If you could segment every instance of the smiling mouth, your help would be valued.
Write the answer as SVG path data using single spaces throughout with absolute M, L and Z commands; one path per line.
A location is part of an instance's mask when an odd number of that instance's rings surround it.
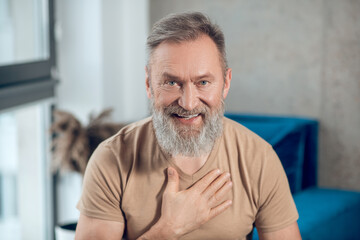
M 196 117 L 200 115 L 200 113 L 192 115 L 181 115 L 175 114 L 173 115 L 179 118 L 182 118 L 188 120 Z

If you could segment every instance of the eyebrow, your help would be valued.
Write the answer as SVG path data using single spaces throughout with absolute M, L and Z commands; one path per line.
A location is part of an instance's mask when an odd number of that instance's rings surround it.
M 163 72 L 161 77 L 163 78 L 161 79 L 167 79 L 167 80 L 169 79 L 179 81 L 181 81 L 181 77 L 180 79 L 179 77 L 166 72 Z
M 169 79 L 177 81 L 181 81 L 183 80 L 179 77 L 170 73 L 166 72 L 164 72 L 161 77 L 163 78 L 161 79 Z M 207 74 L 203 74 L 195 77 L 195 80 L 206 79 L 214 79 L 214 76 L 210 73 L 205 73 Z

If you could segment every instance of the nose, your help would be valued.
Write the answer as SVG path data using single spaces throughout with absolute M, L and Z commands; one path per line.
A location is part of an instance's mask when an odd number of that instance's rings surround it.
M 196 108 L 199 102 L 198 95 L 196 87 L 194 84 L 190 83 L 189 84 L 185 84 L 183 85 L 182 94 L 179 99 L 178 102 L 179 106 L 180 106 L 185 109 L 185 110 L 190 111 Z

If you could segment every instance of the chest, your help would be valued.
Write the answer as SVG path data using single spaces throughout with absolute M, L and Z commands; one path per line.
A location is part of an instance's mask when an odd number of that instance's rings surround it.
M 147 174 L 142 176 L 137 176 L 129 180 L 128 184 L 124 192 L 121 204 L 121 208 L 126 220 L 126 234 L 128 239 L 135 239 L 149 229 L 157 222 L 161 215 L 162 196 L 166 185 L 166 180 L 164 171 L 160 171 L 156 173 Z M 198 229 L 180 238 L 185 240 L 190 239 L 244 239 L 252 230 L 256 212 L 252 203 L 251 197 L 246 192 L 239 177 L 233 180 L 233 187 L 227 197 L 228 199 L 232 199 L 233 203 L 231 207 L 224 212 L 204 224 Z M 180 183 L 184 189 L 185 184 Z

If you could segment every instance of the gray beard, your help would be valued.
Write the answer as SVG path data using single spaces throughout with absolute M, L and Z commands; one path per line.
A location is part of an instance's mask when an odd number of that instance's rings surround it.
M 179 155 L 189 157 L 199 157 L 210 153 L 216 140 L 221 136 L 223 128 L 223 122 L 222 122 L 224 111 L 224 102 L 222 101 L 220 107 L 211 113 L 210 108 L 206 106 L 189 111 L 187 111 L 178 105 L 171 105 L 163 109 L 157 110 L 152 99 L 151 102 L 151 108 L 153 115 L 153 124 L 157 140 L 163 150 L 172 156 L 176 156 Z M 175 123 L 172 114 L 189 115 L 200 113 L 203 120 L 203 124 L 199 129 L 192 126 L 182 126 Z

